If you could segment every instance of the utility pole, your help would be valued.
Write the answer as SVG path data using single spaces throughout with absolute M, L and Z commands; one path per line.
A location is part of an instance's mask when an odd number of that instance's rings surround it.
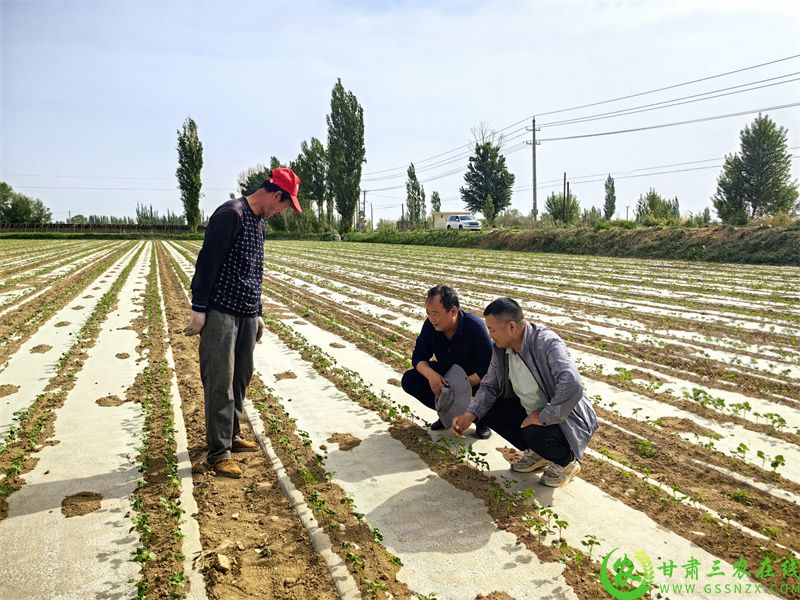
M 367 190 L 362 190 L 363 196 L 363 202 L 361 214 L 362 218 L 365 222 L 366 204 L 366 198 Z
M 628 212 L 629 206 L 630 205 L 626 205 L 626 221 L 629 220 Z
M 533 203 L 532 212 L 533 219 L 535 222 L 538 218 L 537 189 L 537 176 L 536 153 L 536 146 L 541 142 L 537 142 L 536 137 L 536 131 L 540 130 L 536 126 L 535 116 L 532 120 L 532 126 L 526 129 L 532 132 L 532 141 L 525 141 L 525 143 L 532 146 L 532 199 Z
M 565 202 L 564 205 L 564 213 L 565 223 L 567 222 L 568 218 L 571 213 L 571 204 L 568 204 L 570 196 L 570 184 L 571 183 L 567 182 Z
M 374 219 L 373 204 L 374 203 L 370 203 L 371 218 L 370 219 L 371 227 L 371 231 L 375 229 Z
M 567 176 L 565 171 L 563 175 L 562 199 L 562 211 L 561 209 L 562 215 L 562 222 L 565 214 L 566 205 L 567 183 Z

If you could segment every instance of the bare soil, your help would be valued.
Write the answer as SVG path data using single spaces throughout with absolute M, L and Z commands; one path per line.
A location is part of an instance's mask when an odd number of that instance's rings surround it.
M 85 515 L 100 509 L 101 505 L 102 495 L 98 493 L 85 491 L 65 497 L 62 503 L 61 511 L 67 518 Z
M 0 387 L 0 398 L 16 393 L 19 389 L 19 385 L 3 384 Z
M 276 381 L 280 381 L 286 379 L 296 379 L 297 377 L 295 373 L 291 371 L 286 371 L 274 375 Z
M 505 592 L 499 591 L 494 591 L 487 595 L 480 594 L 476 596 L 475 600 L 515 600 L 514 598 Z
M 509 464 L 516 462 L 522 459 L 524 455 L 520 450 L 506 446 L 502 447 L 498 447 L 497 450 Z
M 361 444 L 361 440 L 349 433 L 334 433 L 326 440 L 330 443 L 337 443 L 340 451 L 349 451 Z
M 96 404 L 103 407 L 110 407 L 119 406 L 126 402 L 122 399 L 115 395 L 107 395 L 96 400 Z
M 693 433 L 699 436 L 709 437 L 713 439 L 721 439 L 722 436 L 715 432 L 705 428 L 690 420 L 685 418 L 669 417 L 661 417 L 658 421 L 662 427 L 672 432 L 679 433 L 684 432 L 689 433 Z

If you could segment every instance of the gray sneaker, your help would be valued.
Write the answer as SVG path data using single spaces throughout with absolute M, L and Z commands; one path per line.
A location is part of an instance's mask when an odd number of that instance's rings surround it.
M 569 483 L 574 476 L 578 474 L 581 470 L 580 464 L 576 459 L 564 467 L 562 467 L 554 463 L 549 465 L 539 480 L 541 484 L 551 487 L 562 487 Z
M 532 472 L 551 464 L 549 460 L 543 458 L 532 450 L 529 449 L 524 451 L 524 455 L 522 459 L 511 464 L 511 469 L 514 471 L 523 473 Z

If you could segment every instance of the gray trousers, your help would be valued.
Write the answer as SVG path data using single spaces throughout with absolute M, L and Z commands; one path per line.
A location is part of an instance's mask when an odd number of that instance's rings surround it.
M 209 309 L 201 335 L 199 350 L 201 379 L 204 387 L 205 416 L 207 449 L 207 461 L 211 464 L 230 457 L 233 439 L 240 434 L 240 417 L 243 410 L 243 401 L 253 373 L 253 354 L 258 326 L 258 317 L 239 317 Z

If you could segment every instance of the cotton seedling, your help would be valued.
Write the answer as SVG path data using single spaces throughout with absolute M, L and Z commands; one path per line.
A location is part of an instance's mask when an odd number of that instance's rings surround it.
M 346 562 L 351 565 L 353 569 L 357 572 L 363 572 L 365 564 L 364 558 L 353 552 L 348 552 L 345 558 Z
M 766 527 L 761 531 L 765 536 L 773 540 L 777 538 L 781 531 L 777 528 L 771 527 Z
M 742 413 L 749 413 L 752 409 L 750 403 L 745 401 L 746 402 L 736 403 L 731 405 L 730 408 L 733 412 L 735 414 L 738 416 Z
M 731 452 L 735 455 L 738 455 L 743 461 L 749 449 L 747 445 L 742 442 L 738 445 L 736 449 Z
M 148 561 L 156 560 L 157 557 L 155 553 L 143 547 L 140 547 L 136 549 L 131 551 L 131 562 L 144 563 Z
M 772 461 L 771 464 L 772 471 L 774 475 L 777 475 L 777 469 L 785 465 L 785 459 L 783 455 L 776 455 Z
M 368 526 L 372 536 L 373 540 L 374 541 L 379 543 L 383 541 L 384 537 L 383 535 L 377 527 L 373 527 L 369 525 Z
M 737 502 L 748 506 L 752 504 L 749 492 L 743 489 L 737 488 L 731 494 L 731 498 Z
M 781 416 L 775 413 L 770 412 L 763 415 L 765 418 L 769 420 L 772 427 L 780 431 L 786 426 L 786 420 Z
M 559 541 L 563 540 L 562 533 L 568 526 L 568 522 L 564 519 L 558 519 L 558 515 L 554 515 L 554 522 L 558 530 Z
M 180 500 L 170 500 L 160 496 L 159 501 L 160 505 L 164 508 L 168 515 L 176 517 L 180 517 L 185 511 L 180 505 Z
M 367 592 L 369 596 L 373 598 L 377 597 L 379 591 L 386 589 L 386 584 L 380 583 L 372 580 L 368 578 L 363 578 L 362 582 L 367 588 Z
M 636 447 L 636 451 L 641 457 L 646 458 L 651 458 L 655 457 L 658 453 L 657 448 L 653 445 L 651 441 L 646 439 L 637 439 L 635 443 Z
M 551 533 L 548 527 L 548 525 L 539 519 L 531 515 L 524 515 L 520 518 L 528 528 L 530 532 L 536 536 L 541 542 Z

